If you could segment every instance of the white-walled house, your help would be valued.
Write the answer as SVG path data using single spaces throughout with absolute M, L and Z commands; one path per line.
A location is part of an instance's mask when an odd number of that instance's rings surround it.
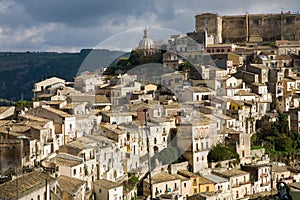
M 62 79 L 55 77 L 51 77 L 51 78 L 38 82 L 34 84 L 34 88 L 33 91 L 34 95 L 33 99 L 35 99 L 41 94 L 45 93 L 46 90 L 52 88 L 59 88 L 66 85 L 64 84 L 66 83 L 64 79 Z
M 244 171 L 246 171 L 250 173 L 250 179 L 252 186 L 252 192 L 253 194 L 267 191 L 271 191 L 271 168 L 269 164 L 256 164 L 258 165 L 253 164 L 251 165 L 242 165 L 241 168 Z
M 235 170 L 231 169 L 233 170 L 228 170 L 216 172 L 212 172 L 215 174 L 219 176 L 221 176 L 229 180 L 231 185 L 231 189 L 230 194 L 231 192 L 231 198 L 235 200 L 236 199 L 242 199 L 251 194 L 251 189 L 250 174 L 247 172 L 239 170 Z
M 231 195 L 231 184 L 229 180 L 220 176 L 218 176 L 214 174 L 203 174 L 202 176 L 207 179 L 214 183 L 214 191 L 220 194 L 218 195 L 225 199 L 230 199 Z
M 49 160 L 50 161 L 45 161 L 44 163 L 54 164 L 58 170 L 59 175 L 62 175 L 75 178 L 82 180 L 86 179 L 85 178 L 85 175 L 84 160 L 81 158 L 77 156 L 74 156 L 70 154 L 65 153 L 62 153 L 58 154 L 54 157 Z
M 60 152 L 62 152 L 67 153 L 80 158 L 83 159 L 84 165 L 84 176 L 82 180 L 88 181 L 87 182 L 87 187 L 90 188 L 92 187 L 92 182 L 97 179 L 98 179 L 97 163 L 95 155 L 96 155 L 97 142 L 93 140 L 86 137 L 81 137 L 76 140 L 69 143 L 60 147 Z
M 186 88 L 179 92 L 180 101 L 181 99 L 184 102 L 196 101 L 200 101 L 209 100 L 212 94 L 213 95 L 214 95 L 214 91 L 210 90 L 209 88 L 203 87 L 195 87 L 197 86 L 193 87 Z
M 163 194 L 174 194 L 181 195 L 181 180 L 178 176 L 169 174 L 167 173 L 161 173 L 152 177 L 152 186 L 153 190 L 152 191 L 152 195 L 154 198 L 158 197 Z M 149 180 L 148 178 L 144 180 L 143 185 L 143 195 L 147 197 L 148 196 L 150 195 L 149 184 Z
M 105 81 L 103 76 L 101 75 L 89 72 L 84 72 L 86 73 L 82 73 L 81 75 L 74 78 L 74 86 L 75 90 L 81 91 L 83 93 L 94 94 L 96 90 L 96 86 L 104 83 Z
M 177 137 L 177 146 L 184 152 L 183 156 L 187 159 L 189 163 L 192 167 L 192 171 L 195 173 L 205 169 L 208 168 L 208 163 L 207 156 L 211 148 L 215 145 L 218 140 L 217 132 L 216 128 L 216 124 L 213 120 L 203 117 L 198 118 L 194 116 L 194 118 L 186 121 L 182 121 L 178 128 Z
M 102 122 L 106 122 L 111 124 L 115 124 L 118 125 L 122 123 L 132 122 L 132 114 L 128 112 L 117 112 L 107 111 L 103 111 L 102 113 L 101 111 L 102 118 Z
M 52 108 L 48 106 L 41 106 L 43 107 L 38 107 L 28 111 L 29 114 L 40 117 L 48 119 L 53 121 L 55 128 L 55 132 L 57 139 L 58 145 L 60 146 L 76 138 L 76 117 L 73 116 L 67 113 L 57 109 Z

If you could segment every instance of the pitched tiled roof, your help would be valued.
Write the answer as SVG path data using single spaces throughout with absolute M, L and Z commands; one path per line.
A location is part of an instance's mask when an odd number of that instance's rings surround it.
M 16 199 L 18 195 L 19 199 L 20 198 L 25 196 L 38 189 L 45 187 L 46 181 L 47 180 L 48 180 L 48 184 L 55 182 L 55 179 L 51 177 L 46 173 L 36 171 L 29 173 L 22 176 L 14 180 L 9 181 L 0 185 L 0 199 Z
M 70 177 L 61 175 L 58 179 L 58 182 L 62 191 L 71 194 L 75 194 L 86 182 L 82 180 L 75 178 Z
M 102 179 L 100 180 L 96 180 L 94 183 L 94 184 L 99 186 L 103 188 L 109 189 L 116 188 L 122 186 L 122 183 L 109 181 L 109 180 Z

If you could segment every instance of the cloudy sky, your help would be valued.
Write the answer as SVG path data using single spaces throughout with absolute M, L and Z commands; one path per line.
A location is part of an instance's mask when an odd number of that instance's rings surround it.
M 183 0 L 84 0 L 0 0 L 0 51 L 78 51 L 82 48 L 89 48 L 94 47 L 111 36 L 137 28 L 142 31 L 142 27 L 158 27 L 185 33 L 194 30 L 194 18 L 195 14 L 206 12 L 215 12 L 222 15 L 243 14 L 247 12 L 252 13 L 277 13 L 283 11 L 299 12 L 300 8 L 299 0 Z

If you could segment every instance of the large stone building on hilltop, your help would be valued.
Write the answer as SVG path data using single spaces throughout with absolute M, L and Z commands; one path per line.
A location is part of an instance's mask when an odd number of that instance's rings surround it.
M 214 39 L 214 43 L 231 42 L 259 42 L 264 41 L 287 40 L 300 40 L 300 14 L 293 14 L 289 12 L 285 13 L 282 13 L 276 14 L 249 14 L 241 15 L 225 16 L 221 16 L 215 13 L 206 13 L 200 14 L 195 16 L 196 20 L 195 29 L 196 27 L 196 32 L 201 32 L 206 31 L 208 36 L 212 36 Z

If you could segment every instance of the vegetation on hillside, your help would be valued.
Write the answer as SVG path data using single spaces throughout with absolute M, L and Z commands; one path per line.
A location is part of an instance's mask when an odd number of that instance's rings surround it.
M 216 162 L 228 160 L 232 159 L 236 159 L 239 160 L 239 155 L 231 148 L 220 143 L 213 147 L 213 148 L 208 154 L 208 161 L 211 162 Z
M 258 132 L 251 137 L 252 145 L 256 147 L 260 146 L 264 146 L 266 150 L 266 152 L 270 154 L 270 156 L 283 155 L 290 155 L 300 150 L 300 136 L 299 134 L 289 130 L 288 120 L 288 116 L 284 114 L 280 114 L 278 118 L 277 122 L 267 122 L 263 124 L 262 123 L 262 128 L 257 131 Z
M 93 71 L 98 68 L 101 67 L 99 63 L 106 62 L 108 63 L 125 52 L 102 50 L 93 50 L 94 60 L 92 57 L 85 65 L 81 65 L 89 53 L 90 55 L 91 49 L 85 49 L 78 53 L 67 53 L 45 52 L 0 52 L 0 99 L 2 99 L 1 104 L 6 104 L 6 100 L 14 102 L 21 100 L 32 100 L 32 89 L 35 83 L 54 76 L 65 79 L 67 81 L 72 81 L 79 71 L 79 69 Z
M 162 64 L 163 56 L 162 58 L 163 53 L 159 51 L 156 52 L 156 53 L 149 55 L 145 55 L 145 52 L 142 50 L 137 50 L 132 50 L 130 54 L 129 58 L 122 58 L 118 59 L 118 60 L 114 66 L 109 66 L 106 70 L 104 74 L 109 75 L 114 75 L 123 74 L 137 66 L 138 66 L 149 63 L 158 63 Z
M 129 191 L 133 189 L 136 185 L 139 180 L 138 177 L 137 177 L 133 174 L 128 173 L 130 174 L 127 176 L 129 176 L 127 180 L 123 182 L 123 187 L 124 191 Z

